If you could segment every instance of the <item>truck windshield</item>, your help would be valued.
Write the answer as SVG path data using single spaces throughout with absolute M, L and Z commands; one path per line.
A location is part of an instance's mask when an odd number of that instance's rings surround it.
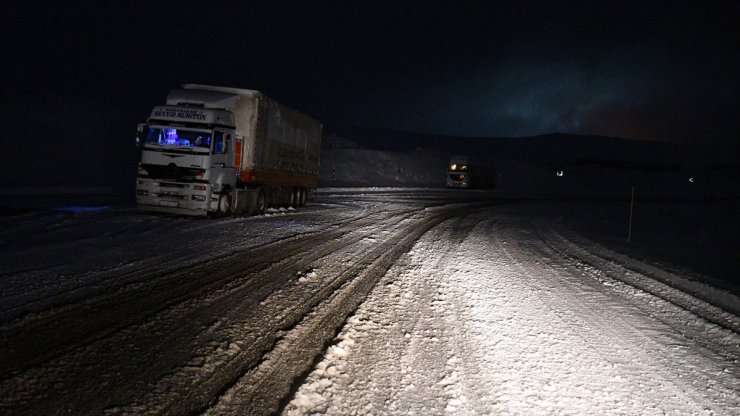
M 145 144 L 152 144 L 193 148 L 209 149 L 211 144 L 211 134 L 208 132 L 174 128 L 156 127 L 149 127 L 145 142 Z

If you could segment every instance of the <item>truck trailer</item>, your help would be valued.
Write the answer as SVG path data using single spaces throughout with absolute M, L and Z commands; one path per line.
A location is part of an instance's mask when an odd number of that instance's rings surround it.
M 218 216 L 264 213 L 269 206 L 303 206 L 317 188 L 322 129 L 322 124 L 310 117 L 283 105 L 257 91 L 244 89 L 191 84 L 186 84 L 168 93 L 166 105 L 154 107 L 147 122 L 138 126 L 137 143 L 141 150 L 136 189 L 136 200 L 138 210 L 197 216 L 213 215 Z

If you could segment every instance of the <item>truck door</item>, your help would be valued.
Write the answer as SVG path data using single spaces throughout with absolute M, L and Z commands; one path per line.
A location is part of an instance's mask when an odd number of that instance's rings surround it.
M 218 189 L 227 185 L 233 188 L 236 183 L 236 168 L 234 165 L 234 146 L 233 133 L 228 131 L 219 130 L 215 130 L 212 143 L 211 160 L 211 183 L 220 185 Z

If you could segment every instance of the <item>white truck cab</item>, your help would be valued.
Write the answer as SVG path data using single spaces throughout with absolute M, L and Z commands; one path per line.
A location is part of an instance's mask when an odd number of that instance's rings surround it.
M 138 125 L 137 143 L 142 151 L 136 189 L 137 205 L 144 210 L 194 215 L 205 215 L 209 212 L 219 212 L 219 204 L 230 204 L 229 198 L 222 198 L 222 190 L 234 188 L 238 174 L 235 162 L 234 118 L 232 113 L 218 106 L 227 106 L 233 95 L 207 91 L 183 90 L 174 90 L 168 97 L 166 106 L 158 106 L 153 109 L 147 123 Z M 220 207 L 226 210 L 230 207 Z

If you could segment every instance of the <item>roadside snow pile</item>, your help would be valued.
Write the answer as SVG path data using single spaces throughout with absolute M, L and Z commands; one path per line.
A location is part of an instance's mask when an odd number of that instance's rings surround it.
M 427 186 L 444 187 L 447 159 L 442 153 L 418 149 L 411 151 L 386 151 L 358 148 L 324 148 L 322 152 L 322 157 L 319 176 L 321 186 Z
M 297 279 L 298 277 L 298 282 L 303 283 L 316 280 L 318 274 L 315 270 L 311 268 L 311 269 L 304 271 L 300 271 L 296 273 Z
M 295 207 L 271 207 L 266 209 L 266 213 L 265 214 L 266 216 L 275 215 L 284 215 L 291 212 L 295 211 Z

